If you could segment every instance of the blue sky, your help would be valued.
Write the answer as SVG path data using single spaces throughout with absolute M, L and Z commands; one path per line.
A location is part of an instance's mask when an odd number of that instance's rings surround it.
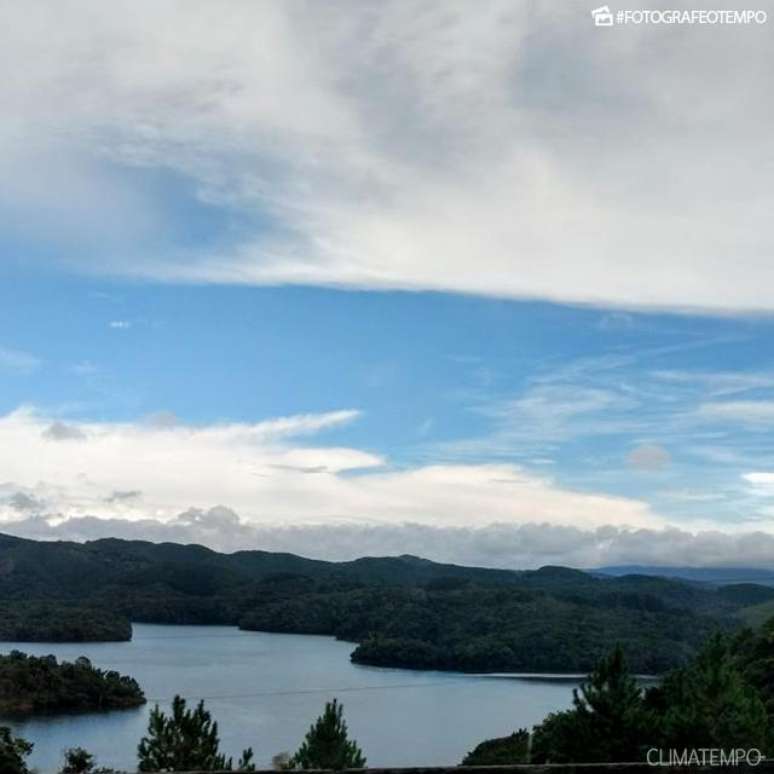
M 0 519 L 19 534 L 84 538 L 115 533 L 198 540 L 222 548 L 267 545 L 336 556 L 405 550 L 463 561 L 531 565 L 544 559 L 589 565 L 615 561 L 740 562 L 756 545 L 758 563 L 774 563 L 774 235 L 766 160 L 772 158 L 771 43 L 766 28 L 599 31 L 580 2 L 559 9 L 535 3 L 427 4 L 418 18 L 402 3 L 338 3 L 321 27 L 314 3 L 234 4 L 226 15 L 176 2 L 106 9 L 84 0 L 65 18 L 52 2 L 33 15 L 8 7 L 6 56 L 29 63 L 21 78 L 0 87 L 9 114 L 0 142 L 0 366 Z
M 757 496 L 744 475 L 774 469 L 774 374 L 773 323 L 765 317 L 708 317 L 680 314 L 650 314 L 425 292 L 362 292 L 299 287 L 242 287 L 96 279 L 55 271 L 5 271 L 0 302 L 4 357 L 1 370 L 3 415 L 25 405 L 61 422 L 137 422 L 155 415 L 172 414 L 180 424 L 256 423 L 278 417 L 355 409 L 362 413 L 357 421 L 325 431 L 324 443 L 362 449 L 384 457 L 387 466 L 401 470 L 427 464 L 513 463 L 572 489 L 642 499 L 677 524 L 713 523 L 720 527 L 771 519 L 769 496 Z

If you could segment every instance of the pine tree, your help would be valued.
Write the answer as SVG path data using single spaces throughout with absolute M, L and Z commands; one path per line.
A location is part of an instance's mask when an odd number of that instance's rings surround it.
M 29 770 L 26 764 L 25 758 L 31 753 L 33 745 L 22 738 L 14 736 L 10 728 L 4 726 L 0 726 L 0 771 L 4 774 L 29 774 Z
M 573 710 L 550 714 L 544 722 L 534 729 L 531 754 L 533 763 L 588 762 L 633 762 L 642 760 L 647 742 L 655 735 L 653 718 L 645 707 L 641 690 L 628 670 L 622 649 L 618 645 L 607 658 L 602 659 L 580 688 L 573 691 Z
M 766 709 L 757 692 L 746 680 L 730 650 L 728 642 L 719 634 L 711 638 L 690 665 L 669 675 L 663 683 L 661 700 L 665 709 L 661 725 L 664 745 L 673 747 L 766 748 L 767 716 Z
M 637 761 L 643 759 L 643 748 L 650 729 L 653 724 L 644 707 L 642 691 L 628 669 L 621 645 L 615 647 L 611 654 L 599 663 L 586 682 L 573 692 L 573 703 L 577 712 L 592 736 L 596 740 L 601 757 L 596 760 L 621 761 Z
M 327 702 L 323 713 L 311 727 L 298 751 L 291 760 L 291 767 L 306 769 L 328 769 L 339 770 L 349 768 L 365 768 L 366 760 L 355 741 L 349 741 L 346 723 L 343 719 L 343 707 L 334 698 L 333 702 Z
M 64 765 L 60 771 L 60 774 L 91 774 L 94 770 L 94 756 L 83 748 L 77 747 L 67 749 L 64 754 L 65 760 Z
M 219 752 L 218 724 L 211 717 L 201 700 L 194 710 L 186 709 L 186 700 L 179 696 L 175 696 L 172 705 L 172 713 L 169 718 L 156 706 L 151 712 L 148 729 L 148 736 L 143 737 L 138 747 L 138 771 L 149 771 L 232 770 L 233 761 Z M 236 766 L 238 771 L 255 771 L 252 761 L 252 750 L 247 748 Z

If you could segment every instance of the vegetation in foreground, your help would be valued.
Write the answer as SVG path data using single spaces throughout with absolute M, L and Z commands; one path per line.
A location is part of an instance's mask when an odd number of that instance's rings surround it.
M 171 713 L 168 717 L 156 704 L 150 716 L 147 736 L 142 739 L 138 747 L 138 771 L 145 772 L 208 770 L 233 771 L 233 759 L 219 752 L 220 743 L 217 722 L 213 721 L 202 700 L 194 709 L 187 709 L 185 698 L 174 696 Z M 248 748 L 243 753 L 237 765 L 237 771 L 254 771 L 252 748 Z
M 147 734 L 138 745 L 138 772 L 236 771 L 241 772 L 255 772 L 252 748 L 245 749 L 236 765 L 219 750 L 220 744 L 217 724 L 201 702 L 193 709 L 187 708 L 185 699 L 177 695 L 173 700 L 171 712 L 168 716 L 156 706 L 151 714 Z M 284 754 L 275 757 L 280 769 L 328 769 L 365 768 L 366 760 L 356 742 L 349 739 L 347 725 L 343 718 L 343 706 L 335 699 L 326 703 L 323 713 L 311 727 L 296 754 L 291 757 Z M 5 774 L 35 774 L 26 763 L 34 745 L 19 737 L 15 737 L 7 727 L 0 726 L 0 773 Z M 64 763 L 58 774 L 120 774 L 112 769 L 98 768 L 93 755 L 84 749 L 77 747 L 64 751 Z
M 338 770 L 350 768 L 365 768 L 366 759 L 356 742 L 349 740 L 347 725 L 343 718 L 343 706 L 335 699 L 331 702 L 327 702 L 323 713 L 311 727 L 298 751 L 287 763 L 286 769 L 329 769 Z
M 774 622 L 773 618 L 759 634 L 747 631 L 733 638 L 719 634 L 712 636 L 689 664 L 668 674 L 660 684 L 643 692 L 629 670 L 620 647 L 600 662 L 580 688 L 574 691 L 572 709 L 551 714 L 530 733 L 524 728 L 509 737 L 485 741 L 466 756 L 462 765 L 488 765 L 496 763 L 574 763 L 644 761 L 649 749 L 759 749 L 763 754 L 774 749 Z
M 733 637 L 718 633 L 708 639 L 696 657 L 684 666 L 669 673 L 659 685 L 643 691 L 629 670 L 622 648 L 617 647 L 598 663 L 585 682 L 573 692 L 573 708 L 550 714 L 530 732 L 521 728 L 509 736 L 482 742 L 463 759 L 462 766 L 528 763 L 584 763 L 644 761 L 649 749 L 713 748 L 727 750 L 756 748 L 764 754 L 774 749 L 774 618 L 758 632 L 748 630 Z M 244 751 L 236 766 L 219 751 L 218 727 L 202 703 L 189 710 L 184 699 L 176 697 L 169 717 L 157 707 L 152 712 L 147 734 L 138 747 L 139 771 L 233 770 L 254 771 L 251 748 Z M 277 769 L 339 769 L 364 767 L 367 760 L 356 742 L 350 740 L 341 705 L 335 700 L 327 704 L 294 755 L 276 755 Z M 30 774 L 25 761 L 32 746 L 0 726 L 0 770 L 5 774 Z M 107 774 L 108 770 L 96 768 L 91 754 L 77 747 L 67 752 L 61 774 Z
M 145 703 L 145 697 L 138 683 L 132 678 L 113 671 L 107 671 L 95 668 L 86 657 L 78 658 L 74 663 L 60 662 L 53 656 L 34 657 L 16 650 L 0 658 L 0 712 L 14 714 L 43 713 L 63 711 L 99 710 L 135 707 Z

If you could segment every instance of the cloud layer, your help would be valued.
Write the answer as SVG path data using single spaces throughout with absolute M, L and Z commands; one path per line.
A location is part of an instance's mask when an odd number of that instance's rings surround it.
M 216 502 L 237 510 L 249 525 L 420 524 L 467 527 L 493 523 L 520 524 L 537 520 L 558 524 L 592 527 L 612 524 L 656 528 L 665 522 L 644 503 L 633 499 L 570 490 L 511 464 L 438 464 L 393 469 L 385 459 L 367 451 L 349 447 L 303 443 L 303 436 L 330 430 L 355 420 L 358 412 L 350 410 L 273 419 L 258 423 L 191 426 L 153 423 L 56 423 L 27 409 L 0 418 L 0 466 L 7 481 L 0 485 L 0 514 L 11 520 L 35 510 L 53 520 L 77 517 L 172 520 L 188 502 L 205 509 Z
M 770 521 L 774 514 L 766 505 L 774 490 L 774 473 L 746 473 L 741 480 L 760 501 L 756 510 L 720 531 L 706 528 L 706 521 L 694 520 L 692 528 L 674 526 L 642 500 L 572 489 L 512 463 L 448 463 L 394 467 L 388 459 L 358 448 L 326 444 L 321 436 L 357 420 L 360 412 L 352 410 L 274 418 L 260 422 L 189 426 L 167 415 L 132 423 L 62 422 L 24 407 L 0 419 L 0 466 L 6 478 L 0 485 L 0 531 L 36 538 L 87 540 L 105 536 L 200 543 L 225 552 L 250 548 L 294 552 L 327 559 L 347 559 L 362 555 L 412 553 L 443 561 L 520 568 L 554 563 L 590 567 L 608 564 L 719 565 L 774 566 L 774 535 L 754 528 Z M 660 446 L 644 444 L 633 448 L 628 463 L 650 474 L 668 464 L 669 456 Z M 711 492 L 685 490 L 670 494 L 688 507 L 712 498 Z
M 689 532 L 675 528 L 653 529 L 631 529 L 609 526 L 592 529 L 543 523 L 509 524 L 501 523 L 478 527 L 442 527 L 416 523 L 285 526 L 250 525 L 230 509 L 220 506 L 205 510 L 191 508 L 165 523 L 152 519 L 133 521 L 76 517 L 53 523 L 41 516 L 28 516 L 2 528 L 20 536 L 42 539 L 90 540 L 105 537 L 202 544 L 226 552 L 249 549 L 291 552 L 315 558 L 334 560 L 413 553 L 438 561 L 482 566 L 527 569 L 553 564 L 581 567 L 632 564 L 667 566 L 721 566 L 774 567 L 774 535 L 753 531 L 732 536 L 718 531 Z
M 6 117 L 0 135 L 0 169 L 7 184 L 0 198 L 0 218 L 16 241 L 38 254 L 41 239 L 78 270 L 137 275 L 161 280 L 252 283 L 304 283 L 369 288 L 431 289 L 620 306 L 772 311 L 774 275 L 771 189 L 765 161 L 773 152 L 771 91 L 774 55 L 767 26 L 696 28 L 689 26 L 595 29 L 585 4 L 429 1 L 419 10 L 400 1 L 313 3 L 288 0 L 215 6 L 171 0 L 78 1 L 4 5 L 0 21 L 6 34 L 0 61 L 19 75 L 0 86 Z M 192 222 L 211 224 L 197 240 L 188 239 Z

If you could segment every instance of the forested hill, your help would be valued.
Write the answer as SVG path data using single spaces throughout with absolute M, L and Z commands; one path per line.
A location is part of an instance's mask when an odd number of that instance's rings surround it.
M 412 556 L 365 558 L 344 562 L 330 562 L 306 558 L 292 554 L 260 551 L 242 551 L 230 554 L 219 553 L 202 546 L 115 539 L 102 539 L 84 543 L 36 541 L 0 534 L 0 594 L 25 592 L 33 595 L 55 593 L 79 595 L 92 592 L 96 586 L 117 583 L 149 586 L 159 582 L 184 593 L 205 594 L 280 574 L 291 574 L 314 578 L 337 577 L 365 583 L 384 583 L 394 585 L 417 585 L 439 578 L 463 578 L 489 584 L 516 583 L 523 574 L 515 571 L 469 567 L 438 563 Z
M 442 564 L 409 556 L 360 559 L 348 562 L 324 562 L 288 554 L 248 551 L 225 555 L 200 546 L 106 539 L 87 543 L 39 542 L 0 535 L 0 637 L 7 639 L 45 639 L 49 640 L 128 638 L 128 620 L 158 623 L 236 624 L 248 629 L 285 632 L 330 634 L 359 644 L 352 657 L 362 663 L 407 667 L 483 671 L 585 671 L 616 642 L 622 642 L 633 667 L 640 671 L 661 671 L 684 661 L 711 630 L 738 626 L 746 608 L 774 601 L 774 590 L 748 583 L 716 589 L 664 578 L 642 576 L 604 577 L 564 567 L 546 567 L 533 571 L 498 570 Z M 93 632 L 74 627 L 75 621 L 93 621 Z

